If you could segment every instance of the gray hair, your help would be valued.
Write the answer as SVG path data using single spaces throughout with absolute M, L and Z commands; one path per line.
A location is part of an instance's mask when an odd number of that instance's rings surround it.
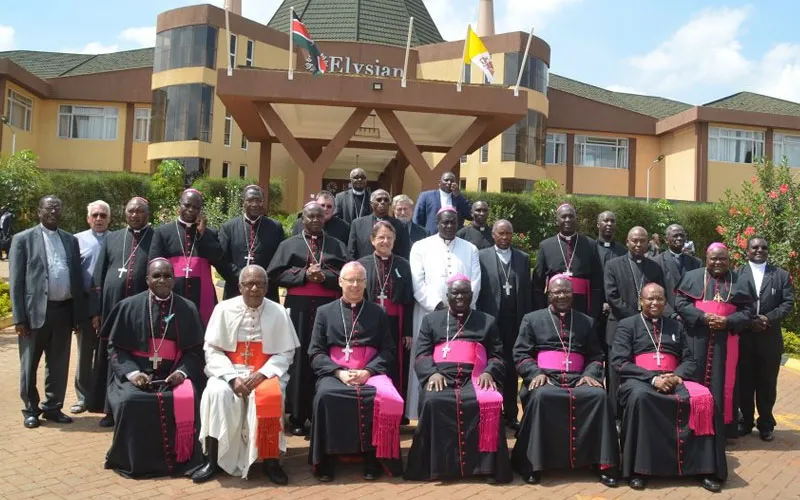
M 241 271 L 239 275 L 239 284 L 241 285 L 243 282 L 243 278 L 242 278 L 246 271 L 251 270 L 256 270 L 260 272 L 263 276 L 266 284 L 268 281 L 268 276 L 266 270 L 262 266 L 255 264 L 251 264 L 244 267 Z
M 106 214 L 110 215 L 111 210 L 109 204 L 102 200 L 95 200 L 87 205 L 87 216 L 90 216 L 93 210 L 93 208 L 98 207 L 104 210 Z
M 413 206 L 414 204 L 414 200 L 413 200 L 405 194 L 398 194 L 400 195 L 395 196 L 392 201 L 392 207 L 394 208 L 397 204 L 402 203 L 408 203 Z
M 376 190 L 372 192 L 370 198 L 370 202 L 373 202 L 379 195 L 383 195 L 390 196 L 388 192 L 382 189 L 376 189 Z
M 355 269 L 359 271 L 364 275 L 366 275 L 366 269 L 363 264 L 357 261 L 350 261 L 343 266 L 340 273 L 340 276 L 344 275 L 348 271 Z

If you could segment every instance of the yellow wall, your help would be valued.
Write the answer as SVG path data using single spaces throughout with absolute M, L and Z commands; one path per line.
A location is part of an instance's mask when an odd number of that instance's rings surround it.
M 635 196 L 640 197 L 647 197 L 647 170 L 653 165 L 653 161 L 656 160 L 661 153 L 661 142 L 657 137 L 651 136 L 632 136 L 636 138 L 636 165 L 631 167 L 635 168 Z M 663 161 L 656 164 L 650 171 L 650 197 L 657 199 L 664 198 L 664 167 Z
M 696 170 L 696 159 L 697 137 L 694 123 L 676 130 L 665 134 L 660 138 L 662 154 L 664 154 L 663 169 L 657 167 L 652 170 L 662 170 L 664 181 L 664 191 L 663 196 L 668 199 L 695 200 Z
M 156 89 L 173 85 L 199 83 L 203 83 L 214 86 L 216 85 L 216 71 L 203 67 L 187 67 L 168 70 L 153 73 L 151 84 L 151 89 Z
M 743 182 L 748 182 L 755 173 L 754 167 L 750 164 L 722 162 L 715 162 L 709 161 L 708 166 L 708 184 L 707 201 L 712 202 L 719 201 L 724 195 L 726 189 L 740 190 Z
M 10 89 L 24 97 L 31 99 L 33 102 L 31 130 L 27 131 L 14 127 L 2 125 L 0 131 L 3 135 L 2 142 L 3 151 L 4 155 L 11 155 L 12 149 L 12 140 L 16 134 L 16 141 L 15 148 L 16 152 L 29 149 L 38 154 L 38 137 L 41 133 L 43 127 L 41 115 L 42 111 L 42 100 L 18 86 L 7 80 L 6 81 L 6 88 Z M 7 103 L 8 94 L 6 90 L 6 95 L 0 96 L 4 102 L 4 114 L 8 114 Z
M 555 180 L 559 185 L 562 192 L 566 192 L 566 165 L 552 165 L 546 165 L 545 170 L 547 178 Z
M 573 189 L 573 193 L 578 194 L 597 194 L 623 196 L 628 196 L 628 169 L 623 169 L 596 167 L 586 167 L 574 166 Z

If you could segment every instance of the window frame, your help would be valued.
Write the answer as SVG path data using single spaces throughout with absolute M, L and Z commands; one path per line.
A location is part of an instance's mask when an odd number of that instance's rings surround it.
M 231 147 L 232 143 L 233 121 L 232 115 L 226 111 L 223 133 L 223 145 L 226 147 Z
M 708 126 L 708 151 L 707 155 L 708 161 L 743 164 L 753 164 L 756 160 L 765 156 L 766 146 L 766 135 L 764 131 L 740 129 L 726 127 Z M 734 149 L 734 159 L 719 159 L 724 158 L 722 146 L 730 141 L 736 141 Z M 747 151 L 746 143 L 752 143 L 752 151 Z M 750 161 L 744 161 L 748 152 L 751 153 Z M 740 162 L 738 158 L 741 153 L 744 156 Z
M 782 163 L 784 155 L 787 159 L 787 165 L 791 168 L 800 168 L 800 152 L 795 164 L 792 163 L 792 158 L 785 155 L 786 144 L 786 139 L 789 138 L 789 143 L 795 143 L 797 148 L 800 149 L 800 135 L 787 134 L 783 133 L 775 133 L 773 136 L 773 159 L 774 163 L 778 164 Z M 778 153 L 778 149 L 780 149 L 780 153 Z
M 246 59 L 245 63 L 246 67 L 252 67 L 254 62 L 255 41 L 248 39 L 246 46 Z
M 227 161 L 223 161 L 222 163 L 221 178 L 229 178 L 230 172 L 230 167 L 231 163 Z
M 249 147 L 249 142 L 246 136 L 242 132 L 242 136 L 240 144 L 240 149 L 244 151 L 248 151 Z
M 545 156 L 544 161 L 545 165 L 566 165 L 567 153 L 567 133 L 546 133 L 546 139 Z M 553 161 L 550 161 L 550 154 L 547 152 L 552 143 L 553 149 Z M 559 148 L 558 145 L 563 145 L 563 148 Z M 558 139 L 563 137 L 563 142 Z M 561 161 L 559 161 L 559 156 L 561 156 Z
M 485 164 L 489 163 L 489 143 L 487 143 L 480 147 L 480 162 L 481 164 Z
M 576 135 L 574 145 L 573 159 L 575 167 L 596 168 L 606 168 L 618 170 L 628 170 L 630 167 L 630 142 L 628 138 L 584 135 Z M 615 162 L 615 166 L 601 165 L 593 165 L 585 162 L 585 150 L 589 146 L 593 146 L 603 148 L 611 148 L 614 150 Z M 624 153 L 624 165 L 620 166 L 620 152 Z M 616 144 L 611 144 L 612 140 Z M 603 155 L 600 155 L 601 160 Z
M 150 129 L 152 117 L 152 108 L 135 108 L 134 115 L 134 124 L 133 141 L 141 143 L 150 143 Z M 144 132 L 145 136 L 144 139 L 137 136 L 139 131 L 139 123 L 141 120 L 145 120 L 145 125 Z M 147 111 L 147 118 L 137 116 L 140 111 Z
M 112 106 L 91 106 L 68 104 L 61 104 L 58 108 L 56 131 L 57 138 L 68 140 L 84 140 L 109 142 L 118 140 L 119 136 L 119 108 Z M 74 116 L 97 117 L 102 116 L 103 122 L 103 137 L 99 138 L 89 137 L 73 137 L 74 131 Z M 82 114 L 78 114 L 74 113 L 74 108 L 102 110 L 102 115 Z M 62 117 L 69 117 L 67 136 L 62 135 L 61 130 L 61 123 Z M 106 133 L 109 128 L 108 120 L 113 120 L 114 124 L 113 130 L 114 132 L 113 137 L 106 137 Z M 70 112 L 63 112 L 66 107 L 70 108 Z M 109 112 L 113 110 L 113 113 Z
M 478 192 L 488 192 L 488 178 L 486 177 L 482 177 L 478 178 Z
M 248 165 L 243 163 L 242 162 L 239 166 L 239 178 L 242 179 L 248 178 L 247 177 Z
M 232 69 L 237 69 L 238 42 L 238 35 L 231 33 L 229 33 L 228 55 L 229 59 L 229 64 Z
M 33 108 L 34 102 L 33 98 L 28 97 L 10 88 L 8 88 L 6 99 L 6 108 L 4 112 L 8 119 L 8 125 L 23 131 L 29 132 L 32 131 L 33 113 Z M 14 123 L 15 119 L 15 116 L 12 112 L 14 108 L 13 104 L 24 108 L 24 115 L 22 118 L 22 126 Z M 27 103 L 23 101 L 29 101 Z

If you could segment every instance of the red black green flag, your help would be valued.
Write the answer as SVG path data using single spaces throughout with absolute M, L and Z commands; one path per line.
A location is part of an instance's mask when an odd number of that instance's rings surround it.
M 303 48 L 308 52 L 307 65 L 312 71 L 313 75 L 318 75 L 326 73 L 328 69 L 326 60 L 316 44 L 312 39 L 306 27 L 295 12 L 293 16 L 291 31 L 291 35 L 293 39 L 293 43 Z

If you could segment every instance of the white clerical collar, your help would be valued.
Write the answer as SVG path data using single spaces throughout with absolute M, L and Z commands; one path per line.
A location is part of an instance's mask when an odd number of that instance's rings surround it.
M 318 239 L 318 235 L 315 235 L 311 234 L 304 230 L 304 236 L 313 240 L 314 240 Z
M 347 301 L 345 298 L 342 298 L 341 300 L 343 304 L 344 305 L 351 308 L 352 309 L 356 308 L 358 305 L 362 303 L 362 301 L 352 302 L 352 303 Z
M 170 293 L 166 298 L 162 298 L 158 297 L 155 293 L 152 293 L 153 298 L 158 302 L 165 302 L 171 300 L 173 296 L 173 294 L 171 291 Z
M 259 219 L 263 216 L 259 216 L 254 219 L 250 219 L 246 214 L 243 214 L 244 218 L 248 223 L 253 224 L 254 224 L 259 221 Z
M 634 256 L 629 252 L 628 256 L 630 260 L 634 261 L 635 263 L 640 264 L 643 262 L 643 258 L 638 258 Z
M 134 235 L 138 235 L 142 233 L 148 229 L 149 225 L 150 224 L 148 224 L 139 229 L 135 229 L 128 225 L 128 230 L 132 232 Z
M 191 227 L 196 224 L 194 222 L 190 223 L 185 221 L 180 217 L 178 217 L 178 222 L 187 227 Z
M 262 299 L 262 303 L 257 308 L 253 308 L 247 305 L 243 300 L 246 309 L 246 313 L 248 313 L 251 315 L 256 317 L 260 317 L 264 308 L 264 302 Z
M 761 271 L 762 273 L 766 271 L 765 270 L 767 264 L 766 262 L 762 263 L 756 263 L 752 261 L 749 261 L 749 264 L 752 269 Z
M 46 227 L 42 224 L 40 224 L 40 226 L 45 233 L 49 235 L 53 235 L 57 233 L 57 229 L 53 230 L 51 230 Z
M 383 261 L 387 261 L 390 259 L 391 255 L 387 256 L 382 256 L 375 252 L 375 256 L 379 258 L 379 259 Z
M 510 247 L 506 249 L 502 249 L 496 245 L 494 247 L 497 253 L 501 255 L 510 255 L 511 253 L 511 249 Z
M 359 196 L 363 196 L 365 192 L 365 190 L 363 190 L 359 191 L 354 188 L 351 188 L 352 191 L 354 195 Z
M 606 248 L 610 248 L 612 246 L 612 242 L 611 241 L 607 241 L 601 238 L 598 238 L 598 243 L 602 245 L 602 246 Z
M 567 236 L 569 235 L 564 235 L 563 233 L 559 233 L 559 236 L 566 241 L 571 241 L 571 240 L 576 234 L 575 232 L 574 234 Z

